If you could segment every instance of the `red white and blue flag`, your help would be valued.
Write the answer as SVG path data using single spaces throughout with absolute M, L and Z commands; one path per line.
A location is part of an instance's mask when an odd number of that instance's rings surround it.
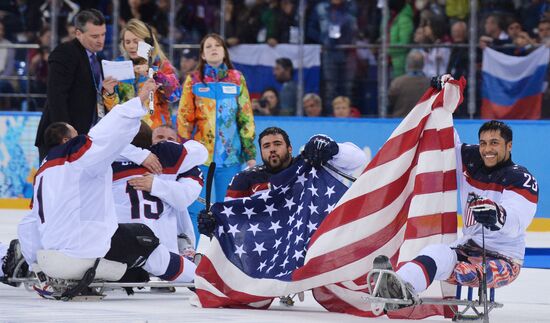
M 485 119 L 540 119 L 541 115 L 542 96 L 547 73 L 548 64 L 550 60 L 550 49 L 542 46 L 527 56 L 519 57 L 507 55 L 489 48 L 485 49 L 483 53 L 482 72 L 482 98 L 481 117 Z
M 430 89 L 393 133 L 362 174 L 335 205 L 332 198 L 338 193 L 329 193 L 329 187 L 336 184 L 329 181 L 323 189 L 320 184 L 301 183 L 303 175 L 310 180 L 316 180 L 303 165 L 299 165 L 306 173 L 298 173 L 293 185 L 297 199 L 287 200 L 286 192 L 279 206 L 271 205 L 277 199 L 276 194 L 288 186 L 279 184 L 269 194 L 241 201 L 232 201 L 215 205 L 214 210 L 222 224 L 197 270 L 196 287 L 201 304 L 205 307 L 268 307 L 272 298 L 312 289 L 316 300 L 328 310 L 366 316 L 374 316 L 364 298 L 367 288 L 365 279 L 375 257 L 385 253 L 396 265 L 413 259 L 424 246 L 435 243 L 450 243 L 456 239 L 457 180 L 452 113 L 461 102 L 465 80 L 448 82 L 440 93 Z M 394 312 L 391 317 L 421 318 L 444 313 L 443 308 L 435 306 L 418 306 Z M 427 290 L 425 295 L 454 296 L 455 288 L 437 283 Z M 335 207 L 323 220 L 312 210 L 327 211 Z M 247 203 L 264 199 L 263 203 L 251 210 Z M 284 223 L 282 219 L 291 224 L 277 230 Z M 267 222 L 260 223 L 258 218 L 263 216 Z M 301 205 L 300 217 L 294 216 Z M 318 207 L 325 200 L 326 206 Z M 260 239 L 259 234 L 268 234 Z

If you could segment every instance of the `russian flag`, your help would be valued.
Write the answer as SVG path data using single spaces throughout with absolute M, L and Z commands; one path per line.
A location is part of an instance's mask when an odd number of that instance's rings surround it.
M 300 54 L 300 50 L 298 45 L 288 44 L 282 44 L 272 47 L 266 44 L 249 45 L 245 44 L 232 47 L 229 49 L 231 60 L 237 70 L 241 71 L 245 77 L 249 91 L 252 97 L 259 97 L 262 91 L 269 87 L 273 87 L 280 92 L 281 84 L 276 81 L 273 72 L 276 59 L 284 57 L 288 58 L 292 61 L 294 69 L 294 80 L 297 81 L 297 70 Z M 304 88 L 304 93 L 319 93 L 320 75 L 320 61 L 321 45 L 308 45 L 303 46 Z
M 509 56 L 489 48 L 485 49 L 483 53 L 482 74 L 482 98 L 481 117 L 485 119 L 540 119 L 542 98 L 544 83 L 550 58 L 550 48 L 542 46 L 525 57 Z

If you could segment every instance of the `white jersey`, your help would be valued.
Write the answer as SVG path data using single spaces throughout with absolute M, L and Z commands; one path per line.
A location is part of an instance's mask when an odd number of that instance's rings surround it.
M 59 250 L 68 256 L 79 258 L 92 258 L 103 257 L 110 248 L 111 238 L 118 226 L 112 192 L 112 173 L 110 165 L 120 153 L 124 147 L 128 145 L 139 130 L 140 120 L 146 113 L 139 98 L 135 98 L 114 108 L 91 129 L 88 136 L 80 135 L 63 144 L 51 149 L 37 172 L 34 182 L 34 192 L 31 211 L 19 224 L 19 237 L 25 257 L 29 263 L 35 262 L 37 249 Z
M 178 254 L 177 238 L 178 232 L 178 216 L 190 216 L 186 212 L 188 206 L 196 200 L 202 189 L 202 174 L 198 166 L 206 161 L 208 154 L 206 148 L 201 144 L 193 140 L 189 140 L 182 144 L 168 141 L 159 143 L 151 147 L 151 152 L 158 157 L 163 167 L 163 173 L 154 177 L 151 192 L 135 190 L 132 186 L 128 184 L 128 180 L 144 174 L 148 172 L 145 168 L 130 161 L 117 161 L 112 164 L 113 174 L 113 194 L 115 198 L 116 212 L 119 223 L 142 223 L 151 228 L 160 241 L 170 251 Z
M 457 172 L 464 223 L 463 228 L 463 237 L 455 244 L 461 244 L 472 238 L 480 247 L 482 244 L 481 225 L 475 222 L 472 216 L 468 216 L 467 207 L 468 193 L 472 192 L 484 198 L 490 199 L 501 206 L 506 211 L 506 220 L 504 226 L 498 231 L 485 230 L 485 245 L 487 249 L 520 261 L 524 259 L 526 230 L 535 215 L 538 199 L 538 187 L 536 179 L 526 168 L 515 164 L 510 160 L 491 169 L 485 168 L 480 154 L 478 145 L 462 145 L 455 134 L 457 151 Z

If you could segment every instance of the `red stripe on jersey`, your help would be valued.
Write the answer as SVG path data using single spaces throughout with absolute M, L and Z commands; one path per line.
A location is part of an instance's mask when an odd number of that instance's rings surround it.
M 256 184 L 251 187 L 252 194 L 256 193 L 260 191 L 268 190 L 269 188 L 269 183 L 259 183 L 261 184 Z
M 163 174 L 176 174 L 178 171 L 185 158 L 187 155 L 187 150 L 183 145 L 182 149 L 183 148 L 180 156 L 178 160 L 174 166 L 170 167 L 163 168 Z
M 183 178 L 188 178 L 192 179 L 196 181 L 201 185 L 199 186 L 204 186 L 204 183 L 202 178 L 197 176 L 187 176 Z
M 172 281 L 176 279 L 182 273 L 184 269 L 184 259 L 180 254 L 180 265 L 178 270 L 174 275 L 167 279 L 168 281 Z
M 128 177 L 136 175 L 142 175 L 149 172 L 146 168 L 142 167 L 137 167 L 139 168 L 135 168 L 114 173 L 113 174 L 113 181 L 115 181 Z
M 240 198 L 249 197 L 252 195 L 250 191 L 249 190 L 245 191 L 229 190 L 229 188 L 226 192 L 226 197 L 236 198 Z
M 496 183 L 486 183 L 473 179 L 469 173 L 468 172 L 468 176 L 464 176 L 466 177 L 466 181 L 473 187 L 483 191 L 488 190 L 492 191 L 501 192 L 504 190 L 504 186 Z M 467 169 L 465 165 L 463 165 L 463 169 Z
M 538 204 L 538 195 L 534 194 L 528 190 L 526 189 L 514 187 L 507 187 L 506 189 L 514 192 L 522 196 L 529 201 L 536 204 L 537 202 Z
M 75 152 L 69 155 L 53 159 L 48 161 L 41 166 L 35 175 L 35 178 L 41 173 L 47 169 L 56 166 L 62 165 L 66 162 L 73 162 L 79 159 L 87 151 L 91 148 L 92 142 L 89 137 L 86 136 L 86 143 Z

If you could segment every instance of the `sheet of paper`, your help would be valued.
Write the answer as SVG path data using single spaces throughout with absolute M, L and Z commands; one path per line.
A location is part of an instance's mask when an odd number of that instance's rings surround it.
M 149 55 L 151 51 L 153 48 L 152 46 L 142 41 L 141 40 L 138 44 L 137 55 L 147 60 L 149 59 Z
M 111 61 L 103 60 L 102 63 L 103 70 L 103 74 L 105 78 L 111 77 L 119 81 L 129 80 L 133 80 L 135 77 L 132 61 L 129 60 L 125 61 Z

